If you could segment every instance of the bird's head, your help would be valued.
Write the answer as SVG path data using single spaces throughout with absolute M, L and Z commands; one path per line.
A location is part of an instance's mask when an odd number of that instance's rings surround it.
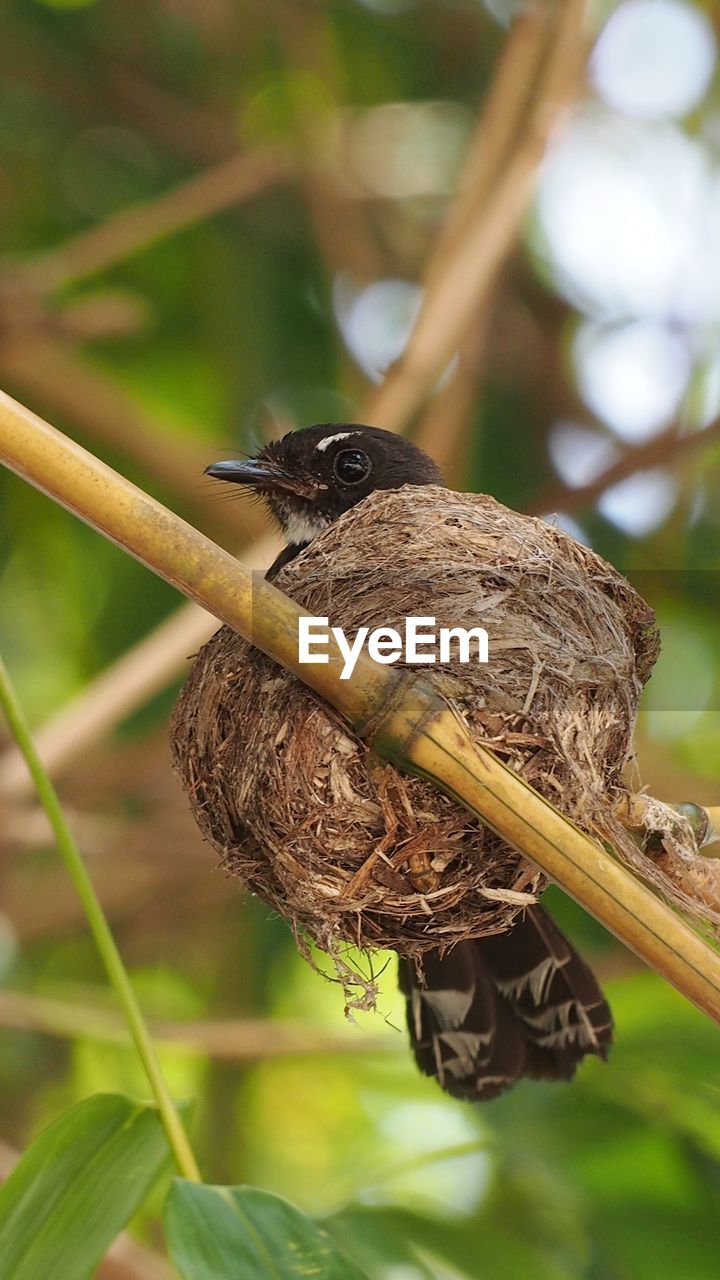
M 426 454 L 404 438 L 384 430 L 357 424 L 325 424 L 294 431 L 267 445 L 253 459 L 221 461 L 207 468 L 206 474 L 218 479 L 248 486 L 264 498 L 290 545 L 304 546 L 342 514 L 376 489 L 396 489 L 406 484 L 443 484 L 442 476 L 437 466 Z

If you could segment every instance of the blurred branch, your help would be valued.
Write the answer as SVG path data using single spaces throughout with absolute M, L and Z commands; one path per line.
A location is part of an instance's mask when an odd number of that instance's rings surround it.
M 217 619 L 193 603 L 186 603 L 84 688 L 80 694 L 35 732 L 36 749 L 45 767 L 53 778 L 74 759 L 164 688 L 185 669 L 187 661 L 217 628 Z M 0 757 L 0 796 L 13 799 L 24 798 L 33 788 L 21 754 L 11 745 Z M 268 536 L 247 549 L 242 561 L 250 570 L 264 568 L 277 552 L 278 546 L 274 538 Z
M 111 116 L 118 114 L 125 127 L 139 128 L 180 155 L 201 163 L 227 158 L 237 146 L 237 137 L 231 123 L 212 109 L 157 84 L 125 65 L 107 58 L 97 59 L 94 77 L 77 75 L 77 61 L 58 62 L 59 45 L 55 44 L 51 52 L 34 40 L 30 50 L 16 41 L 0 41 L 0 74 L 6 83 L 19 86 L 24 93 L 29 89 L 45 103 L 72 113 L 87 126 L 96 126 L 99 112 Z
M 3 805 L 0 811 L 0 856 L 17 849 L 38 849 L 52 843 L 52 831 L 46 814 L 41 806 L 15 802 L 35 794 L 22 756 L 14 745 L 9 745 L 1 759 L 12 764 L 17 790 L 2 794 Z M 67 805 L 64 811 L 69 826 L 77 842 L 97 850 L 103 850 L 117 840 L 120 824 L 117 818 L 82 811 Z M 4 884 L 4 906 L 10 915 L 9 890 L 7 879 Z M 5 806 L 6 799 L 12 802 Z
M 427 404 L 413 440 L 439 463 L 447 484 L 452 487 L 460 485 L 467 471 L 467 454 L 470 442 L 470 431 L 475 419 L 478 385 L 482 377 L 492 315 L 492 303 L 488 300 L 465 338 L 458 354 L 457 363 L 447 382 Z
M 372 1055 L 392 1052 L 399 1044 L 398 1037 L 389 1035 L 371 1036 L 350 1031 L 345 1034 L 333 1033 L 298 1022 L 275 1020 L 213 1020 L 171 1021 L 150 1019 L 147 1025 L 154 1041 L 190 1052 L 230 1061 L 254 1061 L 269 1057 L 317 1055 Z M 81 1038 L 130 1045 L 130 1039 L 124 1021 L 112 1011 L 101 1007 L 3 989 L 0 993 L 0 1026 L 38 1032 L 57 1037 L 75 1039 Z
M 591 482 L 575 488 L 559 485 L 547 491 L 532 503 L 529 508 L 530 514 L 543 514 L 557 510 L 572 513 L 594 504 L 607 490 L 640 471 L 677 462 L 683 462 L 702 449 L 720 442 L 720 419 L 703 429 L 680 435 L 675 424 L 648 443 L 627 451 L 625 455 L 610 466 Z
M 153 243 L 253 195 L 289 173 L 288 162 L 266 151 L 234 156 L 193 177 L 158 198 L 126 210 L 25 265 L 8 269 L 0 280 L 5 326 L 0 347 L 0 367 L 22 390 L 91 431 L 93 435 L 125 451 L 195 507 L 203 507 L 200 479 L 213 445 L 198 446 L 189 439 L 180 442 L 175 431 L 141 409 L 109 375 L 93 368 L 68 341 L 53 332 L 40 304 L 40 295 L 112 266 Z M 234 507 L 214 504 L 209 522 L 237 534 L 239 522 Z M 243 525 L 252 535 L 254 511 L 245 507 Z
M 492 186 L 521 134 L 536 91 L 545 51 L 546 23 L 540 10 L 528 10 L 515 18 L 466 155 L 455 196 L 448 209 L 424 279 L 425 292 L 432 295 L 454 253 L 461 251 L 464 238 L 471 233 L 474 222 L 483 216 L 483 207 Z M 486 354 L 492 308 L 494 281 L 490 281 L 460 348 L 456 366 L 445 385 L 429 401 L 414 440 L 440 464 L 448 484 L 459 483 L 465 472 L 464 446 L 472 422 L 476 394 Z
M 93 879 L 108 919 L 126 937 L 135 936 L 138 916 L 145 921 L 151 919 L 156 930 L 172 929 L 179 918 L 187 918 L 202 910 L 222 912 L 222 889 L 216 877 L 205 874 L 207 861 L 200 862 L 204 850 L 188 819 L 180 824 L 167 820 L 150 823 L 139 840 L 128 821 L 110 844 L 106 839 L 104 847 L 90 845 Z M 62 873 L 43 866 L 40 890 L 31 867 L 28 873 L 24 859 L 17 859 L 13 868 L 3 879 L 3 909 L 22 947 L 37 941 L 75 936 L 83 927 L 83 914 L 76 897 Z M 178 810 L 182 800 L 179 788 L 173 802 Z M 43 834 L 42 846 L 51 843 L 47 833 Z M 170 855 L 175 853 L 175 867 L 170 860 Z
M 44 766 L 52 777 L 91 745 L 162 689 L 179 674 L 185 661 L 207 640 L 217 627 L 216 619 L 192 602 L 181 607 L 104 672 L 91 682 L 35 733 L 36 748 Z M 12 745 L 0 757 L 0 793 L 7 798 L 23 798 L 32 791 L 32 783 L 20 752 Z
M 155 243 L 255 195 L 289 175 L 290 169 L 287 159 L 267 151 L 255 151 L 236 155 L 189 178 L 171 190 L 153 199 L 126 209 L 10 273 L 13 286 L 27 287 L 35 293 L 46 293 L 112 267 Z
M 303 105 L 302 98 L 293 103 L 292 129 L 296 153 L 304 162 L 298 168 L 300 187 L 314 230 L 316 240 L 327 269 L 331 273 L 350 268 L 357 277 L 374 278 L 382 272 L 381 256 L 371 233 L 363 201 L 356 199 L 350 189 L 337 179 L 342 158 L 336 154 L 337 142 L 332 140 L 328 118 Z M 321 6 L 287 3 L 283 0 L 273 0 L 268 11 L 273 15 L 275 33 L 286 54 L 286 62 L 295 75 L 300 68 L 315 78 L 334 99 L 338 111 L 345 96 L 339 60 L 324 25 L 325 17 Z
M 156 138 L 179 154 L 188 156 L 201 162 L 222 158 L 232 152 L 238 141 L 233 122 L 205 103 L 189 100 L 187 96 L 150 80 L 146 72 L 142 73 L 125 64 L 107 59 L 102 64 L 100 80 L 90 98 L 90 108 L 96 112 L 98 94 L 102 94 L 113 107 L 128 115 L 138 127 L 149 130 Z
M 217 495 L 202 478 L 209 456 L 221 450 L 210 441 L 203 444 L 188 436 L 183 438 L 169 423 L 164 423 L 141 407 L 110 374 L 93 367 L 68 342 L 40 331 L 20 334 L 13 340 L 10 334 L 0 345 L 0 369 L 4 375 L 31 397 L 89 432 L 93 438 L 119 450 L 141 465 L 196 510 L 203 510 L 209 526 L 228 531 L 236 538 L 241 530 L 250 538 L 263 523 L 259 508 L 243 503 L 241 510 L 234 504 L 212 501 Z
M 0 348 L 0 367 L 20 388 L 91 431 L 94 436 L 122 449 L 196 508 L 205 506 L 200 481 L 212 444 L 198 447 L 191 440 L 179 441 L 176 432 L 142 410 L 110 376 L 91 367 L 67 340 L 51 333 L 51 323 L 40 305 L 41 295 L 112 266 L 146 247 L 253 195 L 290 173 L 287 161 L 274 154 L 259 151 L 234 156 L 190 178 L 162 196 L 126 210 L 23 266 L 7 268 L 0 284 L 5 325 Z M 213 504 L 209 523 L 237 534 L 239 521 L 235 507 Z M 244 508 L 243 528 L 252 536 L 255 511 Z
M 379 390 L 371 397 L 365 411 L 367 420 L 390 429 L 399 429 L 409 420 L 447 365 L 477 311 L 485 301 L 515 241 L 535 183 L 537 172 L 551 133 L 557 129 L 579 90 L 586 51 L 583 27 L 586 0 L 567 0 L 561 5 L 536 10 L 522 21 L 540 25 L 543 35 L 543 59 L 531 108 L 525 114 L 525 124 L 504 163 L 492 174 L 482 165 L 477 196 L 462 194 L 457 219 L 452 218 L 448 235 L 440 238 L 436 261 L 431 260 L 425 274 L 426 285 L 422 306 L 403 355 L 391 369 Z M 496 103 L 491 94 L 491 119 L 498 120 Z
M 475 220 L 483 215 L 483 203 L 487 198 L 492 183 L 496 181 L 521 137 L 533 104 L 544 59 L 547 36 L 547 17 L 539 7 L 517 14 L 502 51 L 496 71 L 466 153 L 455 196 L 447 210 L 433 255 L 426 268 L 425 287 L 430 289 L 447 262 L 461 244 Z

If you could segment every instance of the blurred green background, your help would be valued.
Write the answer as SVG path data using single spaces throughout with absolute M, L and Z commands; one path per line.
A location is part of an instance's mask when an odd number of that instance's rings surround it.
M 267 529 L 258 508 L 219 500 L 202 467 L 297 425 L 360 419 L 404 348 L 455 189 L 502 133 L 527 70 L 513 4 L 474 0 L 46 0 L 9 0 L 0 18 L 0 384 L 234 551 Z M 383 972 L 378 1013 L 347 1024 L 340 987 L 324 981 L 303 962 L 285 925 L 215 870 L 170 770 L 166 721 L 195 640 L 167 641 L 168 667 L 133 647 L 182 605 L 171 589 L 16 478 L 0 474 L 0 647 L 37 727 L 70 708 L 54 730 L 54 775 L 147 1012 L 156 1019 L 164 1063 L 176 1095 L 196 1097 L 195 1145 L 208 1180 L 258 1183 L 321 1217 L 376 1280 L 539 1277 L 543 1280 L 711 1280 L 720 1258 L 720 1038 L 719 1031 L 555 891 L 552 907 L 603 977 L 617 1020 L 617 1044 L 607 1065 L 589 1061 L 572 1087 L 527 1084 L 482 1109 L 455 1103 L 414 1072 L 391 962 Z M 492 277 L 471 301 L 459 338 L 401 424 L 437 456 L 454 484 L 557 520 L 632 577 L 659 611 L 664 651 L 645 700 L 636 742 L 641 781 L 662 798 L 720 804 L 720 429 L 720 109 L 717 6 L 666 0 L 590 6 L 587 77 L 573 80 L 524 207 L 498 218 L 508 240 Z M 61 1110 L 97 1089 L 146 1093 L 75 901 L 8 744 L 0 759 L 0 1120 L 0 1164 Z M 165 1280 L 155 1220 L 146 1215 L 100 1276 Z M 527 109 L 518 117 L 472 218 L 493 244 L 488 208 L 538 122 Z M 83 719 L 88 697 L 101 722 L 94 733 Z M 482 234 L 468 260 L 482 260 Z

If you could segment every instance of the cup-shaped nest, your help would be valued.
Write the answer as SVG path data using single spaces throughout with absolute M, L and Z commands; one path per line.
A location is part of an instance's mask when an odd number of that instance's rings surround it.
M 314 615 L 327 617 L 351 638 L 360 626 L 404 629 L 406 617 L 435 617 L 435 628 L 485 628 L 489 638 L 489 662 L 461 662 L 458 650 L 446 664 L 421 667 L 464 718 L 476 740 L 494 751 L 587 832 L 626 846 L 631 843 L 616 817 L 638 701 L 659 649 L 653 612 L 622 575 L 552 524 L 513 512 L 487 496 L 457 493 L 438 486 L 407 487 L 374 494 L 332 524 L 281 572 L 276 584 Z M 173 715 L 174 760 L 198 823 L 230 872 L 323 949 L 337 953 L 339 943 L 391 948 L 415 957 L 466 937 L 499 932 L 545 886 L 542 874 L 476 818 L 425 780 L 404 774 L 380 760 L 321 698 L 225 626 L 199 652 Z

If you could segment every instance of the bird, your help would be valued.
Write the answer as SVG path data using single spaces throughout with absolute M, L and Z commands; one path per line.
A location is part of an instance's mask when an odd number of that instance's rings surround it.
M 594 974 L 540 903 L 527 906 L 504 933 L 458 941 L 449 951 L 429 950 L 419 970 L 409 958 L 399 956 L 399 985 L 406 1002 L 406 1019 L 417 1068 L 453 1097 L 479 1102 L 494 1099 L 522 1079 L 570 1081 L 587 1054 L 606 1059 L 612 1042 L 613 1024 L 610 1010 Z M 440 469 L 426 453 L 404 437 L 370 425 L 330 423 L 301 428 L 263 446 L 252 459 L 218 461 L 205 470 L 212 478 L 248 487 L 262 498 L 285 536 L 285 546 L 265 575 L 270 581 L 328 526 L 374 491 L 397 489 L 405 485 L 444 485 Z

